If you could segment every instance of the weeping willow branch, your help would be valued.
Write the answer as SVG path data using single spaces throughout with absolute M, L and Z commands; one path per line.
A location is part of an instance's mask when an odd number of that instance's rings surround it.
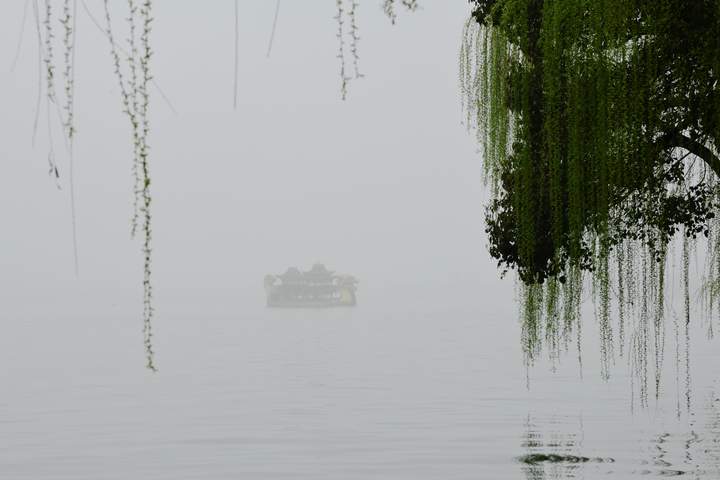
M 689 284 L 690 284 L 689 270 L 690 258 L 690 249 L 691 247 L 688 235 L 686 231 L 683 237 L 682 256 L 682 278 L 684 302 L 684 309 L 683 313 L 685 330 L 685 367 L 686 371 L 685 392 L 686 406 L 689 413 L 691 404 L 691 388 L 690 365 L 690 292 Z
M 74 104 L 75 80 L 75 48 L 77 4 L 76 0 L 64 0 L 63 9 L 63 15 L 61 22 L 64 28 L 63 42 L 64 46 L 64 68 L 63 72 L 65 96 L 66 101 L 64 107 L 65 115 L 64 127 L 68 144 L 69 158 L 70 195 L 72 230 L 72 237 L 75 275 L 79 275 L 79 262 L 77 232 L 77 219 L 75 201 L 74 143 L 75 131 Z
M 133 139 L 133 174 L 135 178 L 135 206 L 132 227 L 133 237 L 138 228 L 142 229 L 143 237 L 142 245 L 143 259 L 143 333 L 147 368 L 156 372 L 154 357 L 152 322 L 154 316 L 152 274 L 152 199 L 150 189 L 151 184 L 149 168 L 149 149 L 148 140 L 150 128 L 148 115 L 150 101 L 148 88 L 152 78 L 150 68 L 152 53 L 150 42 L 152 15 L 152 1 L 144 0 L 139 6 L 132 0 L 128 0 L 129 14 L 128 21 L 130 34 L 129 38 L 130 54 L 127 58 L 129 80 L 123 73 L 121 61 L 114 38 L 108 0 L 104 0 L 105 15 L 107 24 L 107 34 L 110 44 L 114 68 L 121 94 L 123 109 L 130 121 Z M 139 38 L 137 32 L 137 21 L 141 22 Z
M 73 148 L 75 132 L 74 101 L 75 18 L 76 8 L 76 0 L 62 0 L 61 14 L 56 18 L 52 0 L 45 0 L 43 6 L 43 16 L 41 20 L 40 3 L 36 0 L 32 0 L 32 11 L 35 24 L 38 49 L 38 87 L 32 134 L 32 143 L 34 147 L 37 136 L 43 97 L 45 102 L 46 129 L 48 145 L 47 161 L 49 174 L 58 189 L 62 189 L 59 164 L 56 158 L 53 122 L 53 109 L 57 119 L 69 159 L 70 183 L 70 204 L 74 274 L 79 275 L 79 260 L 75 198 L 74 167 L 74 153 Z M 56 53 L 59 49 L 62 53 L 62 89 L 58 92 L 56 88 L 58 66 L 56 64 Z M 57 21 L 63 28 L 60 42 L 55 42 L 56 35 L 53 25 Z
M 107 40 L 114 41 L 109 36 L 106 27 L 103 27 L 89 8 L 85 0 L 81 0 L 82 7 L 91 22 L 96 28 Z M 151 82 L 156 91 L 161 97 L 173 114 L 177 115 L 178 113 L 177 109 L 154 77 L 152 77 Z M 122 46 L 115 44 L 114 47 L 119 53 L 121 53 L 127 57 L 130 55 Z
M 31 144 L 34 146 L 36 141 L 37 136 L 42 96 L 43 68 L 43 46 L 39 15 L 39 8 L 36 0 L 32 0 L 33 14 L 36 28 L 37 48 L 37 65 L 38 69 L 37 90 L 37 97 L 33 123 Z
M 397 20 L 397 13 L 395 9 L 395 5 L 397 0 L 384 0 L 383 5 L 383 10 L 386 16 L 391 20 L 392 24 L 395 24 Z M 419 5 L 417 0 L 401 0 L 401 4 L 409 11 L 413 11 L 417 10 Z
M 395 11 L 395 0 L 384 0 L 383 9 L 386 16 L 391 20 L 392 24 L 395 24 L 397 19 L 397 15 Z
M 337 13 L 334 17 L 337 23 L 337 31 L 336 35 L 339 44 L 337 58 L 339 59 L 340 67 L 341 96 L 342 100 L 346 100 L 350 83 L 354 79 L 359 79 L 364 77 L 359 68 L 359 47 L 360 39 L 357 15 L 359 4 L 357 0 L 336 0 Z M 392 23 L 395 24 L 397 17 L 395 9 L 395 0 L 384 0 L 383 9 L 386 15 L 390 18 Z M 414 11 L 418 9 L 418 0 L 402 0 L 401 4 L 409 11 Z M 346 55 L 346 51 L 352 56 L 352 75 L 348 75 L 348 61 Z M 345 32 L 345 23 L 349 23 L 349 30 Z M 350 45 L 346 45 L 346 34 L 349 39 Z M 276 11 L 276 21 L 279 7 L 279 0 Z M 348 7 L 344 6 L 346 1 L 348 2 Z M 273 33 L 275 27 L 273 24 Z
M 337 13 L 335 17 L 337 24 L 337 32 L 336 37 L 338 38 L 339 46 L 337 58 L 339 59 L 340 67 L 341 95 L 342 100 L 346 100 L 348 91 L 348 86 L 350 79 L 346 73 L 345 45 L 344 34 L 344 13 L 343 0 L 336 0 Z
M 347 97 L 350 83 L 353 79 L 359 79 L 364 77 L 360 70 L 359 63 L 360 63 L 359 50 L 360 39 L 357 15 L 359 4 L 358 0 L 348 0 L 348 7 L 345 6 L 345 0 L 336 0 L 337 12 L 335 18 L 337 25 L 337 31 L 336 35 L 339 45 L 337 55 L 340 65 L 341 97 L 344 101 Z M 394 25 L 396 18 L 394 7 L 394 0 L 386 0 L 383 7 L 385 12 L 391 19 Z M 418 2 L 405 0 L 401 3 L 409 10 L 415 10 Z M 348 75 L 348 61 L 346 55 L 346 50 L 352 58 L 352 75 Z M 348 36 L 350 46 L 346 45 L 345 37 Z M 349 28 L 347 32 L 345 30 L 345 23 L 349 23 Z
M 54 82 L 55 72 L 53 46 L 53 41 L 54 35 L 52 27 L 52 21 L 53 17 L 52 12 L 52 4 L 51 0 L 45 0 L 45 16 L 43 21 L 45 29 L 45 35 L 44 39 L 45 43 L 45 53 L 44 58 L 46 69 L 47 100 L 51 103 L 55 101 L 54 92 Z
M 671 147 L 682 148 L 701 159 L 712 169 L 716 176 L 720 176 L 720 159 L 712 150 L 702 143 L 694 140 L 685 135 L 674 132 L 665 135 L 660 138 L 659 143 L 665 147 Z
M 354 75 L 355 79 L 363 77 L 359 69 L 359 40 L 360 40 L 357 22 L 356 13 L 358 5 L 359 5 L 356 0 L 351 0 L 350 8 L 348 14 L 350 21 L 350 36 L 351 40 L 350 49 L 353 59 L 353 67 Z
M 57 163 L 55 159 L 54 144 L 52 131 L 51 106 L 55 104 L 55 83 L 54 85 L 55 72 L 53 42 L 54 35 L 52 27 L 53 14 L 51 0 L 45 0 L 44 18 L 43 21 L 45 34 L 43 38 L 38 25 L 38 38 L 44 42 L 44 49 L 41 54 L 45 65 L 45 79 L 46 93 L 45 100 L 49 149 L 47 157 L 48 161 L 48 173 L 55 181 L 59 190 L 60 187 L 60 175 Z
M 76 24 L 75 20 L 76 10 L 76 2 L 73 0 L 64 0 L 63 7 L 63 17 L 59 20 L 64 29 L 63 43 L 64 47 L 64 66 L 63 73 L 65 97 L 66 101 L 64 107 L 66 116 L 64 125 L 68 139 L 72 140 L 75 134 L 74 115 L 74 67 L 75 45 L 75 32 Z
M 135 184 L 134 185 L 133 215 L 131 225 L 131 236 L 135 238 L 138 228 L 142 228 L 141 221 L 141 212 L 143 184 L 143 180 L 141 172 L 142 124 L 141 112 L 139 112 L 139 107 L 138 60 L 139 55 L 136 25 L 138 8 L 134 0 L 128 0 L 129 15 L 127 19 L 129 26 L 129 38 L 128 36 L 130 54 L 126 59 L 129 69 L 129 83 L 127 88 L 128 102 L 128 109 L 133 111 L 131 119 L 133 132 L 134 154 L 134 159 L 132 167 L 132 172 Z
M 152 15 L 151 14 L 152 4 L 150 0 L 145 0 L 140 12 L 143 27 L 141 36 L 142 52 L 140 59 L 141 73 L 141 81 L 139 91 L 141 97 L 140 104 L 140 115 L 142 126 L 140 157 L 142 169 L 142 197 L 143 203 L 142 212 L 144 216 L 144 239 L 143 243 L 144 263 L 144 341 L 146 352 L 146 365 L 149 370 L 156 371 L 154 360 L 154 352 L 152 340 L 152 321 L 154 314 L 151 275 L 152 257 L 152 224 L 151 207 L 152 199 L 150 189 L 151 183 L 149 169 L 149 149 L 147 141 L 149 134 L 149 124 L 148 113 L 150 104 L 148 86 L 151 79 L 150 64 L 152 53 L 149 37 L 151 32 Z

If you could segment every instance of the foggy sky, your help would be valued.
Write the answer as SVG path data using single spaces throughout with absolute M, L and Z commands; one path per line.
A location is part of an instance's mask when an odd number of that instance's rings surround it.
M 174 114 L 154 89 L 151 93 L 151 163 L 154 234 L 154 276 L 159 319 L 175 308 L 224 309 L 242 308 L 243 302 L 264 303 L 261 281 L 265 273 L 279 273 L 292 264 L 305 269 L 317 260 L 361 279 L 359 298 L 422 284 L 489 291 L 512 311 L 512 280 L 501 281 L 486 248 L 481 162 L 473 138 L 462 124 L 457 76 L 458 41 L 469 7 L 463 2 L 425 1 L 418 13 L 402 13 L 394 27 L 383 14 L 379 1 L 362 2 L 359 10 L 360 68 L 367 78 L 351 83 L 348 100 L 341 102 L 334 2 L 286 2 L 282 4 L 272 56 L 265 58 L 275 2 L 260 0 L 240 2 L 239 105 L 233 112 L 233 2 L 154 1 L 153 74 L 179 113 Z M 62 190 L 58 191 L 47 174 L 48 147 L 45 108 L 41 107 L 37 146 L 30 146 L 37 88 L 37 48 L 31 14 L 28 18 L 17 69 L 9 72 L 20 28 L 23 0 L 4 4 L 0 32 L 1 83 L 0 216 L 4 222 L 0 255 L 1 316 L 21 318 L 119 307 L 131 317 L 140 311 L 141 267 L 140 244 L 128 237 L 132 211 L 131 142 L 127 118 L 123 117 L 107 41 L 80 9 L 77 41 L 75 174 L 80 265 L 79 280 L 73 273 L 68 164 L 57 121 L 53 123 L 57 160 L 60 166 Z M 113 2 L 116 36 L 124 37 L 125 2 Z M 103 19 L 102 1 L 87 0 L 96 17 Z

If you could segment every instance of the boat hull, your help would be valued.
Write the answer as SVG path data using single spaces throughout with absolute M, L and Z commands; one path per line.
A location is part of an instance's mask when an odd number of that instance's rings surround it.
M 355 293 L 351 289 L 341 288 L 331 295 L 316 297 L 309 297 L 290 295 L 280 287 L 274 287 L 267 290 L 267 306 L 275 308 L 321 308 L 344 307 L 352 307 L 356 305 L 356 300 Z
M 325 308 L 348 307 L 353 307 L 357 305 L 355 303 L 335 302 L 307 301 L 277 301 L 279 302 L 268 301 L 267 307 L 272 308 L 309 308 L 314 309 Z

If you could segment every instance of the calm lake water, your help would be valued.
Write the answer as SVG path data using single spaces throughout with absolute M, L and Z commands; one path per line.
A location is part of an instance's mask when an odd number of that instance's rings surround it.
M 0 339 L 0 479 L 32 479 L 477 479 L 654 478 L 685 474 L 690 478 L 720 477 L 720 393 L 716 344 L 698 337 L 693 345 L 693 394 L 690 414 L 683 405 L 678 419 L 673 360 L 668 355 L 663 400 L 631 413 L 630 390 L 624 359 L 618 359 L 613 379 L 602 382 L 593 355 L 596 348 L 589 333 L 582 380 L 572 351 L 554 374 L 546 364 L 531 370 L 529 390 L 518 346 L 519 329 L 510 305 L 498 305 L 458 285 L 360 288 L 358 308 L 325 310 L 274 310 L 264 308 L 261 289 L 223 305 L 224 293 L 177 293 L 177 299 L 159 299 L 166 306 L 157 324 L 159 374 L 143 371 L 140 329 L 136 318 L 109 303 L 103 314 L 86 313 L 78 316 L 22 314 L 5 322 L 10 333 Z M 591 317 L 585 323 L 586 333 L 596 328 Z M 669 334 L 667 351 L 675 350 Z

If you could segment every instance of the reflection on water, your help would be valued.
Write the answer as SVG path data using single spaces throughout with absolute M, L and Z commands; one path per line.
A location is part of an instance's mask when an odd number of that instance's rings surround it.
M 653 440 L 655 452 L 650 463 L 660 475 L 667 476 L 691 474 L 695 478 L 720 478 L 720 400 L 714 390 L 706 393 L 702 406 L 697 415 L 692 415 L 692 419 L 689 424 L 689 430 L 678 434 L 664 433 L 657 435 Z
M 614 463 L 614 458 L 590 457 L 582 455 L 584 434 L 582 417 L 551 418 L 544 428 L 541 423 L 534 421 L 529 415 L 526 424 L 526 437 L 522 445 L 528 453 L 517 458 L 527 479 L 532 480 L 559 479 L 574 478 L 589 464 Z
M 525 426 L 525 435 L 521 445 L 525 453 L 517 458 L 526 480 L 555 480 L 579 478 L 599 478 L 617 474 L 623 477 L 662 478 L 676 476 L 685 476 L 696 479 L 711 479 L 720 478 L 720 397 L 712 390 L 706 394 L 700 410 L 690 414 L 690 420 L 684 425 L 674 424 L 675 430 L 650 434 L 644 439 L 612 438 L 604 439 L 604 445 L 584 446 L 584 428 L 582 416 L 555 416 L 539 419 L 528 416 Z M 619 447 L 623 449 L 623 460 L 617 464 L 615 458 L 598 454 L 598 447 L 616 451 Z

